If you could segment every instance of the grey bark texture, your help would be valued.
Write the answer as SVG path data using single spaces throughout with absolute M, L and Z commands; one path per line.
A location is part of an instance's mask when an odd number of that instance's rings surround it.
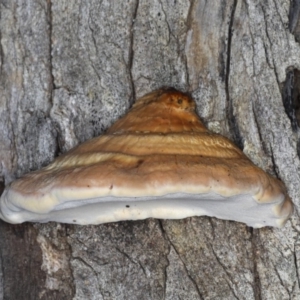
M 252 161 L 284 182 L 296 206 L 300 205 L 300 11 L 300 0 L 230 0 L 218 1 L 196 0 L 185 1 L 167 0 L 90 0 L 0 0 L 0 186 L 7 184 L 22 174 L 46 165 L 54 158 L 77 144 L 102 133 L 130 107 L 137 97 L 162 86 L 171 86 L 191 93 L 196 101 L 199 114 L 208 128 L 233 139 Z M 153 219 L 113 223 L 94 226 L 78 226 L 52 223 L 12 225 L 0 222 L 0 299 L 171 299 L 300 299 L 300 226 L 298 210 L 283 229 L 264 228 L 256 231 L 240 223 L 205 217 L 195 217 L 176 221 Z

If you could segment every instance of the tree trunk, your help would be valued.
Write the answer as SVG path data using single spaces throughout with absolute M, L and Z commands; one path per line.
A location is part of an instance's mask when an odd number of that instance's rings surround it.
M 231 0 L 217 1 L 195 0 L 186 1 L 166 0 L 113 0 L 70 1 L 66 0 L 0 0 L 0 159 L 0 174 L 4 185 L 23 174 L 46 165 L 58 155 L 78 144 L 103 132 L 129 108 L 136 98 L 161 86 L 171 86 L 191 93 L 197 104 L 198 112 L 207 127 L 232 139 L 254 163 L 283 181 L 296 206 L 300 204 L 300 129 L 300 0 Z M 252 229 L 240 223 L 205 217 L 194 217 L 181 220 L 162 220 L 152 219 L 105 224 L 96 226 L 81 226 L 52 223 L 12 225 L 0 222 L 0 299 L 173 299 L 300 299 L 300 224 L 297 210 L 283 229 L 266 228 Z

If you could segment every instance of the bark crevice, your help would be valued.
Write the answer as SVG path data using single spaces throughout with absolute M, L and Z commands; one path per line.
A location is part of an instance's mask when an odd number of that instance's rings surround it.
M 291 33 L 295 36 L 295 39 L 299 44 L 300 40 L 300 24 L 299 20 L 300 12 L 300 0 L 290 0 L 289 20 L 289 29 Z
M 171 246 L 174 250 L 179 259 L 182 264 L 186 274 L 190 281 L 193 285 L 195 289 L 196 290 L 200 300 L 204 300 L 206 298 L 202 294 L 198 286 L 196 281 L 192 276 L 190 273 L 186 264 L 178 251 L 177 247 L 175 245 L 171 240 L 171 239 L 168 235 L 168 234 L 165 230 L 161 220 L 159 220 L 160 227 L 164 237 L 168 243 L 170 248 Z
M 227 104 L 227 109 L 228 123 L 234 142 L 238 145 L 240 149 L 243 149 L 244 145 L 243 144 L 243 139 L 240 133 L 238 123 L 235 116 L 234 111 L 232 100 L 230 94 L 229 82 L 230 78 L 231 53 L 232 39 L 234 23 L 235 16 L 235 12 L 237 7 L 238 1 L 234 0 L 231 11 L 231 14 L 228 28 L 227 43 L 227 54 L 226 65 L 225 84 L 225 88 Z
M 258 230 L 251 228 L 250 227 L 251 239 L 252 249 L 253 269 L 253 279 L 254 279 L 252 287 L 253 287 L 254 295 L 255 300 L 260 300 L 262 299 L 261 290 L 261 282 L 259 273 L 258 268 L 258 257 L 259 253 L 258 248 L 258 242 L 259 234 Z
M 132 93 L 132 97 L 131 97 L 129 105 L 131 106 L 135 101 L 136 99 L 136 93 L 134 79 L 133 72 L 134 52 L 134 48 L 135 28 L 135 24 L 138 13 L 139 3 L 140 0 L 136 0 L 136 3 L 134 8 L 132 21 L 130 31 L 129 41 L 130 39 L 129 48 L 129 57 L 128 66 L 130 81 Z

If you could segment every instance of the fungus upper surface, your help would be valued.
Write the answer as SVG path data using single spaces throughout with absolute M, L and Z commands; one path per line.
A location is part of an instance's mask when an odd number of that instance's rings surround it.
M 109 129 L 106 134 L 88 141 L 63 154 L 48 166 L 40 170 L 28 174 L 17 180 L 4 190 L 0 203 L 0 217 L 10 223 L 20 223 L 26 221 L 35 221 L 42 222 L 53 221 L 82 224 L 97 224 L 107 222 L 142 219 L 150 217 L 172 219 L 204 215 L 243 222 L 252 227 L 273 226 L 282 226 L 293 211 L 293 206 L 282 182 L 255 166 L 233 143 L 223 136 L 209 132 L 201 122 L 195 111 L 195 102 L 187 95 L 173 89 L 160 89 L 144 96 L 137 101 L 129 112 Z

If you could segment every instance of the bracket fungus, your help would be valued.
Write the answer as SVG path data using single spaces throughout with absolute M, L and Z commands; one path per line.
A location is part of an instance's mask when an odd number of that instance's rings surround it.
M 104 135 L 85 142 L 59 157 L 47 167 L 28 174 L 15 181 L 5 189 L 0 202 L 0 218 L 11 223 L 21 223 L 26 221 L 41 222 L 52 221 L 81 224 L 95 224 L 125 220 L 133 220 L 149 218 L 177 219 L 192 216 L 212 216 L 222 219 L 238 221 L 253 227 L 273 226 L 281 227 L 293 212 L 293 205 L 282 182 L 266 173 L 251 162 L 233 143 L 223 136 L 208 131 L 197 116 L 194 101 L 187 95 L 174 89 L 159 89 L 140 98 L 126 115 L 115 123 Z

